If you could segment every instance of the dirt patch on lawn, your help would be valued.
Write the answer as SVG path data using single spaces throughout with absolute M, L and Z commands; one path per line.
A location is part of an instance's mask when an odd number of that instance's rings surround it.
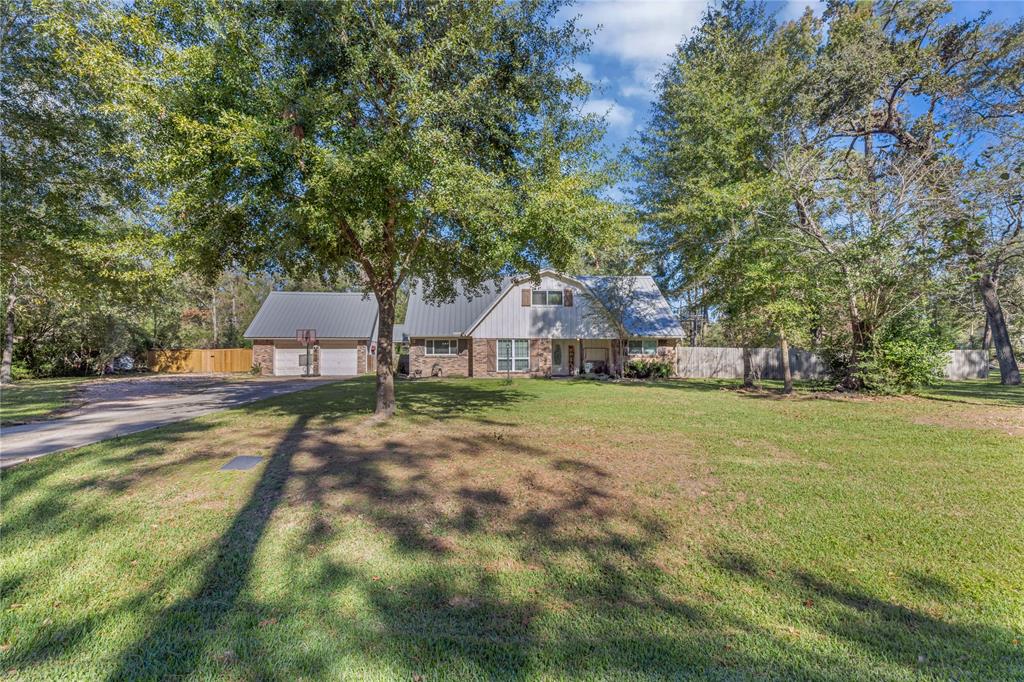
M 587 552 L 619 547 L 637 551 L 660 544 L 678 533 L 693 537 L 706 527 L 707 506 L 700 502 L 717 483 L 687 444 L 676 439 L 648 437 L 643 444 L 618 442 L 630 438 L 612 433 L 591 434 L 584 442 L 573 437 L 571 430 L 498 426 L 467 421 L 438 424 L 393 424 L 385 430 L 353 422 L 349 427 L 311 428 L 296 438 L 290 458 L 284 498 L 289 507 L 312 507 L 333 520 L 331 527 L 343 529 L 350 519 L 369 524 L 406 551 L 455 557 L 482 535 L 496 536 L 563 554 L 562 547 Z M 514 557 L 515 561 L 529 566 L 529 557 Z
M 1024 409 L 1016 408 L 992 407 L 952 410 L 947 410 L 940 414 L 916 415 L 912 421 L 917 424 L 932 426 L 939 426 L 954 429 L 976 429 L 1000 433 L 1012 436 L 1024 436 Z

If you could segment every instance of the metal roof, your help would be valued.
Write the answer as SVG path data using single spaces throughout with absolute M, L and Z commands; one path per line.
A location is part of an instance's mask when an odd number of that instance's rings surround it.
M 652 277 L 644 275 L 631 276 L 576 276 L 572 278 L 585 285 L 595 297 L 613 311 L 624 307 L 622 323 L 631 335 L 649 337 L 680 337 L 684 334 L 680 323 Z
M 405 319 L 402 329 L 405 334 L 411 336 L 458 336 L 463 334 L 486 310 L 512 282 L 512 278 L 506 277 L 499 282 L 498 288 L 492 282 L 484 284 L 480 294 L 468 297 L 463 293 L 458 294 L 452 302 L 437 304 L 428 303 L 423 297 L 422 287 L 414 286 L 411 291 Z
M 371 338 L 375 328 L 378 307 L 376 299 L 372 294 L 320 292 L 271 292 L 244 334 L 245 338 L 294 338 L 297 329 L 315 329 L 318 339 L 352 338 L 359 339 Z
M 640 336 L 682 337 L 682 327 L 651 276 L 578 276 L 566 275 L 568 279 L 581 283 L 600 301 L 613 308 L 613 300 L 627 300 L 629 304 L 623 322 L 630 334 Z M 520 281 L 523 277 L 504 277 L 497 289 L 491 284 L 487 285 L 483 294 L 467 298 L 464 294 L 460 294 L 451 302 L 438 305 L 425 302 L 420 291 L 417 287 L 411 291 L 405 321 L 400 330 L 408 337 L 464 335 L 477 320 L 513 282 Z

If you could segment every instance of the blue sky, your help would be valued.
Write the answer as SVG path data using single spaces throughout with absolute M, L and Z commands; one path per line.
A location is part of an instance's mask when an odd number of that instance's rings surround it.
M 666 62 L 668 55 L 699 21 L 709 2 L 705 0 L 578 0 L 577 4 L 566 12 L 570 15 L 580 15 L 580 26 L 600 29 L 595 37 L 591 52 L 583 57 L 578 67 L 596 88 L 583 110 L 606 116 L 608 128 L 606 143 L 612 151 L 618 151 L 644 124 L 648 115 L 657 73 Z M 1013 21 L 1024 17 L 1024 0 L 979 1 L 953 2 L 955 17 L 973 17 L 988 9 L 993 20 Z M 823 4 L 803 0 L 767 2 L 768 7 L 782 20 L 798 17 L 808 5 L 821 12 Z

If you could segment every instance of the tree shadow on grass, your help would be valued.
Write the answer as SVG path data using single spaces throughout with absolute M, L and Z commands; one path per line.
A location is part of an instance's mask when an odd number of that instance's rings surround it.
M 555 656 L 565 672 L 572 669 L 571 659 L 588 649 L 600 648 L 637 614 L 649 620 L 665 616 L 693 623 L 702 620 L 700 605 L 664 592 L 666 576 L 653 564 L 652 551 L 668 537 L 665 522 L 619 498 L 610 475 L 594 464 L 552 453 L 515 437 L 456 432 L 419 443 L 414 437 L 358 440 L 350 429 L 312 429 L 302 407 L 287 435 L 277 444 L 250 498 L 211 550 L 199 587 L 161 612 L 146 633 L 124 651 L 110 679 L 221 674 L 270 679 L 324 673 L 332 668 L 332 654 L 326 651 L 265 655 L 273 646 L 255 624 L 269 609 L 251 596 L 255 556 L 275 512 L 284 506 L 306 520 L 306 531 L 296 551 L 288 554 L 297 575 L 308 575 L 310 562 L 318 566 L 318 581 L 305 586 L 296 599 L 327 604 L 339 590 L 359 590 L 371 610 L 356 620 L 320 607 L 318 629 L 347 632 L 345 640 L 382 665 L 410 672 L 423 667 L 462 674 L 514 677 L 536 668 L 538 652 Z M 371 533 L 419 571 L 377 579 L 360 563 L 325 550 L 354 524 L 369 525 Z M 487 412 L 518 398 L 515 390 L 491 387 L 443 390 L 440 396 L 406 393 L 405 409 L 433 411 L 446 404 L 474 405 L 473 426 L 490 425 Z M 472 464 L 498 453 L 529 465 L 530 470 L 508 480 L 490 482 L 477 478 Z M 556 618 L 563 609 L 576 609 L 596 623 L 592 632 L 575 635 L 536 625 Z M 490 538 L 507 549 L 495 562 L 462 566 L 458 560 L 467 547 Z M 651 638 L 650 646 L 661 652 L 663 670 L 700 658 L 697 649 L 674 651 L 666 637 Z M 634 658 L 620 667 L 606 650 L 609 669 L 634 670 L 643 662 Z M 510 575 L 538 584 L 532 589 L 509 589 Z M 648 645 L 646 635 L 629 634 L 638 652 Z M 329 399 L 320 404 L 327 412 L 336 409 Z M 273 608 L 287 613 L 290 606 L 284 602 Z
M 134 645 L 122 654 L 120 662 L 110 679 L 131 679 L 191 674 L 204 651 L 206 638 L 219 629 L 229 614 L 239 607 L 239 598 L 245 588 L 257 547 L 274 512 L 281 502 L 295 452 L 305 434 L 308 417 L 298 416 L 273 451 L 249 499 L 236 515 L 232 523 L 210 550 L 211 558 L 199 588 L 189 597 L 179 601 L 164 610 L 150 630 Z M 227 664 L 238 654 L 221 652 Z
M 981 406 L 1024 407 L 1024 385 L 1012 386 L 1004 385 L 992 380 L 966 380 L 962 381 L 948 381 L 938 386 L 921 393 L 920 397 L 931 401 L 950 402 Z
M 1013 643 L 1013 632 L 991 625 L 954 622 L 892 600 L 883 599 L 855 586 L 846 585 L 800 568 L 767 569 L 750 555 L 734 549 L 718 549 L 709 557 L 715 566 L 745 583 L 756 586 L 773 595 L 773 599 L 803 605 L 802 622 L 849 645 L 877 660 L 900 666 L 911 676 L 925 676 L 936 679 L 1020 679 L 1024 671 L 1024 657 Z M 906 580 L 916 591 L 934 599 L 950 601 L 956 598 L 956 590 L 941 579 L 914 570 L 906 574 Z
M 60 656 L 63 647 L 78 645 L 107 620 L 141 611 L 173 576 L 201 566 L 197 583 L 185 596 L 158 611 L 144 631 L 121 651 L 110 679 L 169 677 L 288 679 L 336 676 L 350 663 L 352 676 L 407 678 L 416 673 L 454 678 L 605 677 L 836 679 L 853 677 L 847 653 L 797 647 L 746 613 L 689 592 L 660 561 L 660 552 L 680 537 L 663 510 L 639 504 L 604 461 L 589 461 L 534 441 L 528 431 L 494 434 L 492 416 L 523 396 L 514 387 L 430 382 L 398 396 L 414 427 L 389 431 L 341 421 L 372 409 L 372 385 L 347 382 L 243 409 L 255 421 L 274 415 L 288 420 L 288 429 L 274 445 L 249 498 L 211 545 L 170 560 L 144 589 L 103 613 L 92 613 L 49 638 L 14 651 L 18 665 Z M 832 603 L 841 617 L 813 614 L 815 628 L 845 641 L 874 661 L 905 660 L 908 656 L 885 636 L 920 646 L 931 638 L 952 637 L 964 669 L 1014 673 L 1007 648 L 991 644 L 1006 633 L 952 625 L 916 611 L 889 613 L 877 599 L 805 572 L 770 575 L 744 551 L 721 551 L 710 560 L 739 587 L 757 587 L 790 598 Z M 147 462 L 154 454 L 134 463 L 145 479 L 164 475 L 168 462 Z M 140 481 L 129 477 L 116 483 L 111 494 L 127 493 Z M 465 425 L 448 420 L 461 405 L 473 408 L 461 412 Z M 737 645 L 737 633 L 757 645 Z

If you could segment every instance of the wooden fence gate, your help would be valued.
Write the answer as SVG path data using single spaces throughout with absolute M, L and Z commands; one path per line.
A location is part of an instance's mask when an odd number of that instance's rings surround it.
M 147 351 L 147 366 L 151 371 L 177 373 L 238 372 L 250 371 L 252 367 L 252 349 L 244 348 L 233 348 L 229 349 L 186 349 Z

